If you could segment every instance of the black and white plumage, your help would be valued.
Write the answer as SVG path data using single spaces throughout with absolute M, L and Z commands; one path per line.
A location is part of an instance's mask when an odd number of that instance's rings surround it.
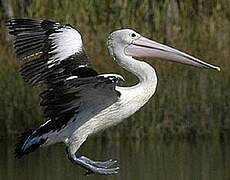
M 82 41 L 81 36 L 79 32 L 68 25 L 61 25 L 61 24 L 46 20 L 17 19 L 13 19 L 8 22 L 9 33 L 15 36 L 15 40 L 14 45 L 16 52 L 16 57 L 24 62 L 21 69 L 21 73 L 24 79 L 28 82 L 33 85 L 43 82 L 51 81 L 55 78 L 63 79 L 73 74 L 75 70 L 78 75 L 82 74 L 87 76 L 92 75 L 97 75 L 96 71 L 93 70 L 90 62 L 85 52 Z M 77 72 L 78 68 L 80 72 L 81 71 L 87 71 L 86 73 L 82 72 L 78 73 Z
M 116 84 L 123 78 L 118 75 L 100 75 L 93 69 L 84 49 L 80 33 L 68 25 L 63 25 L 51 21 L 45 20 L 17 19 L 10 19 L 7 24 L 9 29 L 9 33 L 15 36 L 14 42 L 14 46 L 16 50 L 16 57 L 23 61 L 21 73 L 26 82 L 33 85 L 44 84 L 48 87 L 40 95 L 42 100 L 40 104 L 42 106 L 47 122 L 35 130 L 31 130 L 23 134 L 21 140 L 16 147 L 16 156 L 20 158 L 24 155 L 34 150 L 42 144 L 50 144 L 64 140 L 65 136 L 59 139 L 55 135 L 66 128 L 67 124 L 76 120 L 74 116 L 83 112 L 85 115 L 84 121 L 79 122 L 79 126 L 92 117 L 93 113 L 84 112 L 88 107 L 92 107 L 91 111 L 98 113 L 115 102 L 120 95 L 115 89 Z M 54 134 L 54 139 L 50 138 Z
M 45 85 L 45 89 L 40 95 L 44 115 L 47 121 L 38 128 L 24 133 L 17 145 L 16 150 L 16 157 L 20 157 L 33 151 L 38 147 L 53 144 L 59 142 L 63 142 L 66 144 L 68 157 L 73 163 L 81 166 L 87 170 L 87 173 L 97 173 L 107 175 L 117 173 L 118 167 L 112 167 L 117 161 L 110 160 L 102 162 L 100 161 L 93 161 L 83 156 L 79 156 L 77 152 L 82 143 L 91 135 L 106 128 L 117 124 L 134 113 L 139 109 L 149 100 L 156 90 L 157 78 L 154 68 L 144 62 L 136 60 L 132 57 L 156 57 L 163 58 L 182 63 L 205 68 L 211 68 L 219 70 L 219 67 L 214 66 L 175 49 L 148 39 L 144 37 L 132 30 L 128 29 L 119 30 L 111 33 L 108 39 L 108 46 L 110 54 L 118 64 L 138 77 L 139 83 L 130 87 L 124 87 L 118 86 L 119 81 L 124 80 L 122 76 L 115 74 L 98 74 L 93 68 L 85 51 L 80 33 L 75 29 L 70 26 L 46 20 L 18 19 L 10 19 L 7 24 L 9 29 L 9 33 L 15 36 L 14 44 L 17 58 L 23 61 L 21 73 L 25 81 L 33 85 L 41 84 Z
M 114 76 L 107 77 L 101 76 L 94 76 L 82 78 L 75 78 L 75 76 L 72 76 L 61 82 L 53 88 L 51 88 L 43 92 L 41 95 L 42 100 L 40 105 L 44 108 L 44 116 L 51 120 L 46 126 L 40 128 L 41 134 L 48 133 L 50 130 L 55 131 L 59 131 L 65 126 L 66 126 L 70 119 L 74 117 L 78 113 L 84 112 L 87 108 L 91 107 L 90 111 L 96 114 L 103 110 L 105 108 L 116 102 L 119 96 L 119 92 L 115 91 L 115 84 L 121 80 Z M 87 120 L 91 118 L 94 114 L 90 113 L 87 117 L 85 112 L 85 118 L 79 125 L 81 125 Z

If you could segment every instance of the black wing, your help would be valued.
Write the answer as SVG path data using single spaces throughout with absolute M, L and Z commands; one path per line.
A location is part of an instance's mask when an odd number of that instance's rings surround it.
M 73 121 L 77 119 L 72 118 L 77 116 L 80 112 L 84 114 L 84 119 L 78 123 L 79 126 L 97 114 L 104 109 L 108 107 L 119 100 L 120 94 L 119 92 L 115 90 L 115 87 L 120 80 L 124 79 L 118 75 L 113 75 L 107 76 L 99 75 L 99 76 L 80 78 L 70 77 L 65 80 L 61 81 L 57 84 L 55 88 L 51 88 L 40 94 L 42 99 L 41 104 L 45 115 L 49 121 L 45 126 L 41 126 L 37 131 L 38 133 L 43 134 L 47 133 L 51 131 L 58 131 L 67 125 L 68 122 L 72 119 Z
M 20 19 L 11 19 L 6 23 L 9 29 L 9 33 L 15 36 L 14 42 L 14 46 L 16 50 L 16 57 L 22 60 L 23 64 L 21 69 L 21 73 L 24 79 L 31 84 L 34 85 L 44 82 L 48 84 L 51 81 L 63 79 L 72 75 L 82 76 L 84 77 L 97 75 L 96 71 L 92 69 L 91 64 L 85 52 L 81 36 L 79 32 L 68 25 L 62 25 L 59 23 L 46 20 Z
M 42 99 L 41 104 L 44 114 L 48 121 L 46 123 L 36 130 L 36 133 L 43 134 L 53 131 L 57 131 L 63 128 L 71 119 L 74 120 L 80 112 L 84 112 L 84 118 L 78 122 L 79 126 L 104 109 L 111 105 L 119 99 L 120 93 L 114 89 L 120 79 L 124 80 L 118 75 L 98 75 L 96 71 L 93 69 L 85 52 L 80 34 L 78 31 L 67 25 L 62 25 L 58 23 L 46 20 L 16 19 L 10 19 L 7 24 L 10 34 L 15 36 L 14 46 L 15 46 L 17 58 L 21 59 L 24 63 L 21 70 L 22 75 L 26 81 L 33 85 L 44 83 L 48 85 L 46 90 L 40 95 Z

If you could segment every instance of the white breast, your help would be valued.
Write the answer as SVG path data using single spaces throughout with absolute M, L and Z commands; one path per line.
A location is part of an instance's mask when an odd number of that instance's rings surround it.
M 116 91 L 117 89 L 121 94 L 121 95 L 118 101 L 109 107 L 105 109 L 88 121 L 77 130 L 77 131 L 83 129 L 89 134 L 93 134 L 99 131 L 107 128 L 111 126 L 114 126 L 121 122 L 123 119 L 127 118 L 133 114 L 138 110 L 146 103 L 148 102 L 148 101 L 155 92 L 157 83 L 156 75 L 152 79 L 147 82 L 138 84 L 138 85 L 130 87 L 116 87 Z

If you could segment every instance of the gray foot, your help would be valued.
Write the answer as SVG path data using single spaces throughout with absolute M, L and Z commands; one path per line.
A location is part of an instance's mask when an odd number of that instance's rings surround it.
M 105 161 L 94 161 L 89 159 L 89 158 L 82 156 L 77 156 L 73 157 L 68 154 L 68 157 L 71 161 L 72 163 L 80 166 L 86 169 L 88 171 L 84 174 L 87 175 L 93 174 L 108 175 L 114 175 L 118 173 L 119 168 L 118 166 L 114 167 L 112 167 L 113 165 L 117 163 L 117 161 L 112 159 Z M 66 152 L 68 153 L 68 151 Z
M 91 160 L 88 158 L 84 156 L 80 156 L 82 157 L 77 158 L 82 160 L 86 162 L 87 162 L 87 163 L 100 168 L 108 168 L 112 166 L 118 162 L 115 160 L 110 159 L 106 161 L 95 161 Z
M 118 173 L 119 167 L 110 167 L 116 163 L 116 161 L 114 161 L 110 160 L 102 162 L 100 161 L 93 161 L 83 156 L 80 156 L 75 159 L 73 163 L 81 166 L 86 169 L 87 169 L 87 173 L 86 171 L 85 175 L 95 174 L 106 175 L 113 175 Z

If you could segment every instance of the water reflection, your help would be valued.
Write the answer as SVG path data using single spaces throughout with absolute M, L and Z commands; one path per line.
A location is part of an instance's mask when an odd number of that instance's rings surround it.
M 93 138 L 86 143 L 81 150 L 82 153 L 94 159 L 107 159 L 112 157 L 118 160 L 121 169 L 119 175 L 107 177 L 95 175 L 87 177 L 83 176 L 84 172 L 82 169 L 71 164 L 67 159 L 64 152 L 64 146 L 60 145 L 56 145 L 46 148 L 44 148 L 20 160 L 15 160 L 12 154 L 13 148 L 13 143 L 8 144 L 3 142 L 0 143 L 0 179 L 9 180 L 46 180 L 50 179 L 57 180 L 83 179 L 92 180 L 114 179 L 121 180 L 150 180 L 154 179 L 159 180 L 217 180 L 230 179 L 230 144 L 228 143 L 220 144 L 222 143 L 204 142 L 195 143 L 181 142 L 172 142 L 168 143 L 164 142 L 144 141 L 104 141 L 98 138 Z

